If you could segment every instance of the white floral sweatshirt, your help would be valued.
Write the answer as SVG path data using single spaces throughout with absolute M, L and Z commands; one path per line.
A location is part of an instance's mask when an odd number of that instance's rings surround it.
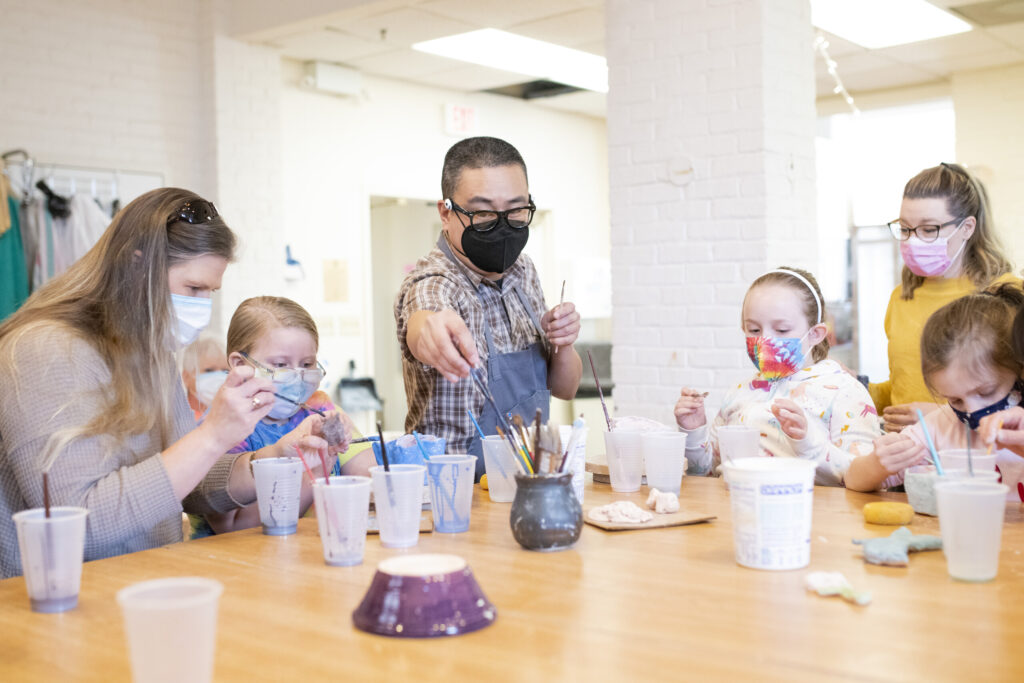
M 852 458 L 873 452 L 873 440 L 881 435 L 878 416 L 867 389 L 834 361 L 826 359 L 781 380 L 768 381 L 758 375 L 732 389 L 725 398 L 718 414 L 712 423 L 687 432 L 687 454 L 689 473 L 698 475 L 717 471 L 720 460 L 717 431 L 722 425 L 743 425 L 759 429 L 761 456 L 797 457 L 817 462 L 815 484 L 841 486 Z M 774 399 L 791 399 L 804 410 L 808 425 L 805 438 L 795 441 L 786 435 L 770 409 Z

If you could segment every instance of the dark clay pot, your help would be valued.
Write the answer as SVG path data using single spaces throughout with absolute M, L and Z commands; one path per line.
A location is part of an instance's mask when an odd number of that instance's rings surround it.
M 583 524 L 582 508 L 572 489 L 572 473 L 557 475 L 516 475 L 517 489 L 511 509 L 510 522 L 513 535 L 517 542 L 528 550 L 547 551 L 561 550 L 572 546 L 579 538 Z

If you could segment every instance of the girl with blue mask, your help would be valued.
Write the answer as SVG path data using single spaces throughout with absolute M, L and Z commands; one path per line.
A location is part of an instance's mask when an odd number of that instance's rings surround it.
M 1024 387 L 1021 378 L 1024 367 L 1013 349 L 1012 328 L 1015 313 L 1024 302 L 1024 295 L 1019 286 L 1005 284 L 982 293 L 965 296 L 938 309 L 927 321 L 921 336 L 921 370 L 927 385 L 936 399 L 946 401 L 943 406 L 925 415 L 925 424 L 941 457 L 943 450 L 967 449 L 969 440 L 975 455 L 982 455 L 989 445 L 978 430 L 983 420 L 995 418 L 1001 412 L 1021 404 Z M 897 433 L 890 433 L 876 440 L 872 454 L 857 459 L 851 466 L 847 481 L 848 488 L 865 491 L 901 484 L 907 467 L 932 464 L 921 424 L 914 424 Z M 1003 482 L 1010 487 L 1010 500 L 1024 501 L 1024 458 L 1009 450 L 997 450 L 995 463 Z M 951 455 L 944 468 L 957 467 Z
M 742 324 L 747 354 L 758 373 L 751 379 L 735 386 L 727 393 L 715 420 L 707 425 L 703 390 L 684 388 L 674 410 L 679 427 L 688 434 L 686 450 L 691 472 L 700 473 L 715 469 L 722 462 L 718 442 L 718 431 L 724 426 L 750 426 L 760 434 L 758 451 L 744 455 L 804 458 L 816 462 L 816 484 L 841 485 L 850 462 L 859 454 L 871 452 L 872 440 L 879 435 L 879 423 L 867 390 L 836 361 L 829 360 L 824 301 L 812 274 L 795 268 L 779 268 L 756 279 L 749 289 L 742 305 Z
M 297 446 L 302 452 L 315 475 L 323 476 L 319 454 L 323 452 L 331 468 L 336 457 L 343 474 L 366 475 L 370 467 L 376 464 L 368 443 L 349 448 L 354 429 L 347 415 L 336 408 L 326 394 L 318 390 L 325 376 L 324 367 L 317 361 L 318 337 L 316 325 L 307 311 L 293 301 L 285 298 L 265 296 L 247 299 L 236 309 L 229 326 L 227 340 L 228 362 L 231 367 L 248 367 L 254 369 L 256 376 L 272 382 L 275 395 L 271 409 L 246 438 L 230 452 L 255 452 L 257 457 L 284 457 L 296 455 Z M 259 520 L 258 507 L 254 504 L 224 514 L 205 516 L 212 532 L 219 533 L 258 526 Z M 345 432 L 341 443 L 329 444 L 323 431 L 324 420 L 331 419 L 336 411 Z M 300 501 L 303 513 L 313 503 L 310 482 L 304 480 Z M 195 535 L 202 535 L 206 527 L 194 522 Z
M 182 377 L 186 390 L 188 402 L 193 411 L 197 422 L 201 421 L 212 404 L 217 393 L 225 381 L 230 368 L 227 361 L 227 355 L 222 344 L 208 336 L 200 338 L 185 348 L 182 360 Z

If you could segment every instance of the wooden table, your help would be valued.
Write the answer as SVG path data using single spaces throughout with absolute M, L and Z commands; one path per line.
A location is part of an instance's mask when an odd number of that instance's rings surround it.
M 173 575 L 207 575 L 223 582 L 215 677 L 221 681 L 306 680 L 390 678 L 396 680 L 696 680 L 1024 680 L 1024 505 L 1008 505 L 999 576 L 987 585 L 951 581 L 941 551 L 912 555 L 908 569 L 866 566 L 851 538 L 889 534 L 893 528 L 865 525 L 860 510 L 865 501 L 902 498 L 901 494 L 866 495 L 821 486 L 815 490 L 811 564 L 807 570 L 774 572 L 745 569 L 734 563 L 728 495 L 721 480 L 686 478 L 681 499 L 685 510 L 719 515 L 711 524 L 649 531 L 606 532 L 587 526 L 573 550 L 546 554 L 524 551 L 513 541 L 508 524 L 509 504 L 493 504 L 478 490 L 468 534 L 422 534 L 416 552 L 454 553 L 465 557 L 499 613 L 495 625 L 473 634 L 427 641 L 373 636 L 355 630 L 350 620 L 380 560 L 404 551 L 382 549 L 376 536 L 369 537 L 364 565 L 346 569 L 325 566 L 314 520 L 301 520 L 297 535 L 273 538 L 250 530 L 85 564 L 78 609 L 57 616 L 31 613 L 21 577 L 0 582 L 0 681 L 128 680 L 129 674 L 122 622 L 114 597 L 118 589 L 137 581 Z M 855 587 L 872 591 L 875 601 L 865 608 L 806 592 L 802 578 L 811 570 L 842 571 Z M 642 504 L 643 494 L 613 494 L 607 486 L 587 484 L 587 506 L 626 497 Z M 916 516 L 913 531 L 938 533 L 937 519 Z

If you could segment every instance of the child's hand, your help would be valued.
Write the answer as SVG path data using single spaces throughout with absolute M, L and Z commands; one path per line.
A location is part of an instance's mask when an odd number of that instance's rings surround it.
M 1013 407 L 985 417 L 980 421 L 979 432 L 983 444 L 997 448 L 1003 448 L 1007 449 L 1024 458 L 1024 408 L 1018 407 Z
M 674 408 L 674 413 L 678 426 L 683 429 L 690 430 L 696 429 L 706 424 L 706 417 L 704 407 L 704 394 L 689 388 L 682 388 L 680 396 Z
M 897 433 L 891 433 L 874 440 L 875 455 L 882 467 L 892 474 L 897 473 L 911 466 L 919 464 L 924 461 L 927 451 L 925 446 L 917 443 L 907 436 Z
M 778 420 L 782 429 L 786 436 L 795 441 L 801 440 L 807 436 L 807 420 L 802 408 L 792 400 L 779 398 L 775 400 L 770 408 L 772 413 Z
M 279 457 L 294 457 L 296 446 L 304 451 L 312 453 L 314 458 L 321 447 L 327 449 L 327 442 L 319 435 L 323 418 L 315 414 L 310 414 L 290 432 L 281 437 L 277 444 L 279 452 Z

